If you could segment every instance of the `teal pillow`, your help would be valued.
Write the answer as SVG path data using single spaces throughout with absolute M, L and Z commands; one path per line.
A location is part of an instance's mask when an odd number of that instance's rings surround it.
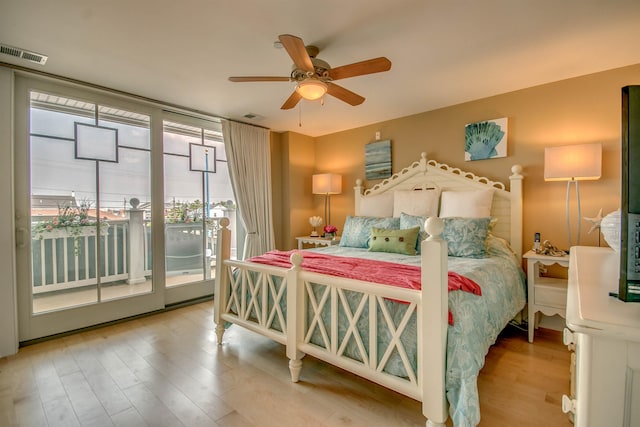
M 347 216 L 343 229 L 339 246 L 361 248 L 367 248 L 372 227 L 392 229 L 399 229 L 400 225 L 400 218 L 385 218 L 375 217 L 353 216 Z
M 369 251 L 376 252 L 383 252 L 396 253 L 408 255 L 416 255 L 416 243 L 419 231 L 419 227 L 415 227 L 408 229 L 387 229 L 372 227 L 371 232 L 371 236 L 369 240 Z
M 405 229 L 412 228 L 417 226 L 420 230 L 416 244 L 416 250 L 418 254 L 420 254 L 421 242 L 429 236 L 424 229 L 425 222 L 428 217 L 424 216 L 417 216 L 406 214 L 403 212 L 400 217 L 400 229 Z
M 441 218 L 445 221 L 445 225 L 442 235 L 443 240 L 447 241 L 448 247 L 448 255 L 456 257 L 479 258 L 485 258 L 487 255 L 486 243 L 489 225 L 491 221 L 491 217 L 481 218 L 467 218 L 451 217 L 449 218 Z

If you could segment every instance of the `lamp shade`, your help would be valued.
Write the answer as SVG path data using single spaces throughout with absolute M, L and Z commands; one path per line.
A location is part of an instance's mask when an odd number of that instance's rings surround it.
M 316 100 L 324 96 L 328 89 L 327 85 L 323 82 L 319 80 L 315 79 L 309 79 L 299 83 L 296 87 L 296 91 L 305 99 L 310 100 Z
M 582 144 L 575 145 L 545 148 L 544 169 L 544 177 L 545 181 L 565 181 L 596 180 L 601 177 L 602 161 L 602 144 Z
M 341 194 L 342 176 L 338 174 L 326 173 L 324 174 L 316 174 L 312 176 L 312 194 Z

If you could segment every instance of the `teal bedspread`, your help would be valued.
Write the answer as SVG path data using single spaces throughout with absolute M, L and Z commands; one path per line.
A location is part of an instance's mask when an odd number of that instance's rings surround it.
M 482 296 L 459 291 L 449 292 L 449 309 L 453 315 L 454 325 L 448 327 L 446 385 L 447 395 L 450 406 L 450 414 L 456 427 L 476 426 L 480 421 L 480 414 L 477 379 L 490 346 L 495 343 L 498 335 L 507 324 L 524 306 L 526 301 L 524 275 L 519 262 L 502 239 L 493 238 L 488 241 L 490 254 L 488 258 L 477 259 L 449 257 L 449 269 L 473 280 L 482 287 Z M 420 256 L 411 256 L 396 254 L 370 252 L 365 249 L 332 246 L 313 250 L 340 256 L 360 257 L 394 262 L 420 265 Z M 404 368 L 398 360 L 395 369 L 392 363 L 386 370 L 398 369 L 392 374 L 402 376 Z M 401 304 L 389 302 L 396 305 L 396 315 L 401 318 L 404 309 Z M 403 341 L 415 339 L 415 334 L 410 333 L 403 337 Z M 415 350 L 415 345 L 405 341 L 405 348 Z M 387 337 L 379 336 L 378 340 L 383 343 Z M 415 362 L 415 352 L 408 356 Z M 353 355 L 357 358 L 357 349 L 353 348 Z M 415 319 L 413 319 L 411 327 L 415 329 Z

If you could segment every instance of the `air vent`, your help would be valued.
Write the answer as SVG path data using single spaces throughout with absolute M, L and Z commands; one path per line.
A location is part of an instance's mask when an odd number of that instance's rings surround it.
M 259 120 L 263 119 L 263 117 L 257 114 L 253 113 L 248 113 L 243 116 L 244 117 L 251 120 Z
M 2 44 L 0 44 L 0 53 L 27 60 L 28 61 L 44 65 L 48 58 L 47 56 L 15 47 Z

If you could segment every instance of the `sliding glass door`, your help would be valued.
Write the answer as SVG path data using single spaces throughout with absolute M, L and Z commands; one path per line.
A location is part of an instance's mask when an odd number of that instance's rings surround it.
M 165 113 L 163 117 L 164 196 L 166 299 L 170 302 L 194 298 L 213 293 L 215 270 L 215 243 L 220 217 L 229 217 L 235 230 L 236 223 L 236 209 L 229 177 L 220 123 L 175 114 Z
M 215 274 L 215 242 L 219 218 L 228 216 L 235 231 L 237 225 L 235 203 L 230 183 L 219 121 L 167 112 L 159 106 L 47 80 L 16 76 L 15 107 L 15 187 L 19 332 L 20 342 L 160 309 L 167 305 L 213 294 Z

